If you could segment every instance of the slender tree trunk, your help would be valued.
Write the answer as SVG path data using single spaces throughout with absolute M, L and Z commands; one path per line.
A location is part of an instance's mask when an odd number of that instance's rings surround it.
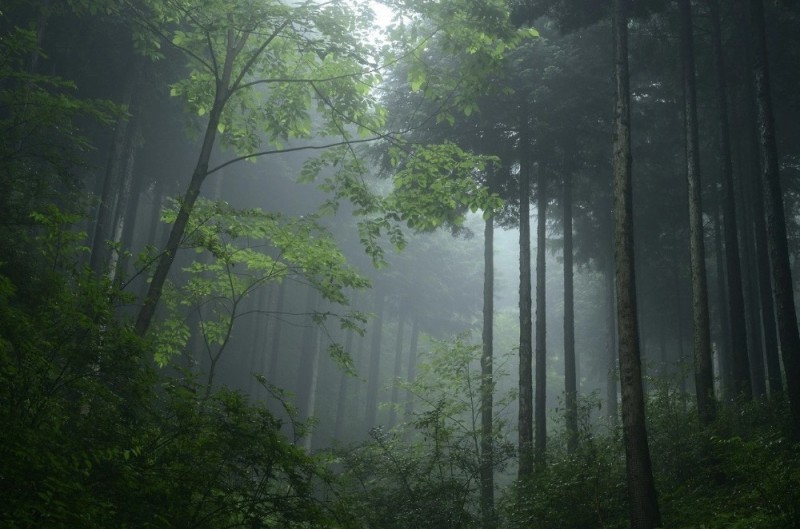
M 606 399 L 607 415 L 611 428 L 617 428 L 619 416 L 617 383 L 618 379 L 618 354 L 617 329 L 614 278 L 615 277 L 613 255 L 608 259 L 608 267 L 604 272 L 606 280 L 607 309 L 606 307 L 607 325 L 606 350 L 607 359 L 606 380 Z
M 271 342 L 268 352 L 270 359 L 270 364 L 266 376 L 273 383 L 277 383 L 280 379 L 278 371 L 281 347 L 281 341 L 282 325 L 280 319 L 276 319 L 272 329 Z M 278 313 L 283 310 L 284 301 L 286 286 L 286 278 L 283 278 L 280 283 L 275 304 L 275 312 Z
M 780 364 L 779 350 L 772 292 L 769 256 L 766 243 L 767 238 L 763 206 L 763 194 L 760 186 L 755 184 L 753 197 L 755 242 L 757 256 L 756 263 L 761 312 L 761 316 L 767 377 L 770 395 L 776 395 L 783 393 L 783 385 Z
M 395 352 L 393 378 L 391 397 L 391 405 L 388 424 L 391 428 L 396 424 L 397 414 L 396 408 L 399 404 L 399 380 L 401 376 L 403 351 L 403 341 L 405 330 L 406 313 L 403 304 L 403 299 L 399 304 L 398 327 L 395 344 Z
M 723 250 L 723 230 L 721 225 L 723 221 L 722 201 L 720 198 L 715 216 L 715 241 L 717 288 L 717 303 L 719 307 L 720 335 L 720 345 L 717 351 L 717 364 L 718 368 L 720 401 L 728 402 L 731 396 L 731 366 L 732 334 L 730 314 L 730 306 L 728 302 L 728 282 L 725 269 L 725 262 L 727 249 Z
M 125 163 L 116 201 L 117 206 L 114 215 L 111 239 L 117 247 L 110 251 L 107 269 L 113 280 L 118 276 L 117 269 L 124 254 L 129 249 L 123 245 L 123 236 L 126 221 L 134 221 L 129 218 L 129 210 L 133 210 L 134 216 L 138 205 L 138 196 L 132 194 L 135 161 L 140 142 L 140 122 L 138 117 L 133 117 L 133 122 L 129 126 L 129 136 L 126 146 L 124 158 Z
M 547 200 L 545 170 L 539 169 L 537 176 L 537 257 L 536 282 L 536 335 L 535 358 L 535 448 L 534 453 L 536 466 L 544 466 L 546 459 L 546 443 L 547 439 L 546 424 L 546 228 Z
M 518 413 L 519 447 L 519 464 L 518 475 L 521 480 L 533 474 L 533 400 L 532 377 L 532 321 L 530 243 L 530 167 L 526 150 L 530 148 L 527 138 L 527 117 L 523 122 L 523 141 L 520 146 L 523 162 L 520 168 L 519 198 L 520 202 L 519 222 L 520 272 L 519 295 L 520 336 L 519 365 L 519 409 Z
M 322 349 L 321 330 L 319 326 L 314 324 L 315 328 L 307 333 L 313 337 L 311 347 L 312 356 L 307 367 L 310 371 L 308 375 L 309 385 L 305 410 L 307 418 L 313 418 L 316 413 L 316 401 L 319 383 L 319 377 L 321 350 Z M 314 433 L 313 428 L 307 431 L 304 441 L 304 446 L 307 451 L 311 451 L 314 438 Z
M 568 173 L 564 176 L 563 191 L 563 229 L 564 303 L 564 351 L 565 373 L 565 391 L 567 446 L 569 452 L 574 454 L 578 445 L 577 386 L 576 359 L 575 351 L 573 263 L 572 203 L 572 175 Z
M 481 420 L 480 489 L 482 524 L 483 529 L 493 529 L 496 525 L 496 519 L 494 507 L 494 446 L 493 395 L 494 391 L 493 370 L 493 324 L 494 302 L 494 217 L 490 214 L 485 221 L 484 236 L 483 315 L 481 370 Z
M 725 245 L 725 258 L 727 274 L 728 308 L 730 321 L 728 327 L 730 332 L 731 354 L 735 359 L 734 365 L 738 362 L 743 363 L 748 356 L 745 312 L 737 226 L 735 192 L 733 177 L 732 158 L 728 109 L 728 94 L 722 41 L 721 20 L 718 0 L 707 0 L 711 15 L 713 43 L 718 97 L 719 155 L 721 164 L 723 212 Z M 750 395 L 750 386 L 749 373 L 737 373 L 734 394 Z
M 300 356 L 295 386 L 295 392 L 298 397 L 298 404 L 301 416 L 308 419 L 311 415 L 310 410 L 313 397 L 313 382 L 314 372 L 316 368 L 315 359 L 317 347 L 316 340 L 316 330 L 318 326 L 315 322 L 314 317 L 318 307 L 318 294 L 315 287 L 308 285 L 305 306 L 306 315 L 300 350 Z
M 339 384 L 338 389 L 336 414 L 333 439 L 340 440 L 341 433 L 344 426 L 344 418 L 347 407 L 347 397 L 349 382 L 351 375 L 342 370 L 339 376 Z M 351 354 L 354 339 L 355 331 L 348 329 L 345 340 L 344 347 L 345 352 Z M 355 299 L 353 303 L 355 306 Z
M 661 525 L 660 515 L 654 483 L 645 422 L 644 398 L 642 384 L 638 326 L 636 308 L 636 294 L 633 235 L 631 157 L 630 142 L 630 95 L 628 65 L 628 21 L 626 0 L 614 0 L 614 61 L 615 101 L 613 149 L 616 286 L 619 335 L 619 354 L 623 428 L 626 460 L 628 492 L 630 500 L 630 520 L 632 529 L 652 529 Z
M 691 0 L 679 0 L 681 26 L 681 58 L 683 75 L 685 106 L 684 110 L 687 176 L 689 199 L 690 258 L 691 264 L 693 311 L 693 350 L 695 374 L 695 388 L 699 414 L 702 423 L 708 425 L 715 416 L 713 377 L 713 366 L 711 358 L 711 348 L 707 283 L 705 264 L 705 254 L 700 169 L 694 54 Z
M 214 147 L 223 110 L 228 100 L 234 63 L 246 41 L 242 36 L 237 44 L 232 41 L 232 33 L 230 33 L 226 56 L 222 65 L 221 74 L 216 83 L 216 89 L 197 162 L 188 187 L 185 192 L 166 245 L 158 261 L 145 298 L 136 320 L 134 329 L 137 335 L 144 336 L 148 331 L 169 272 L 186 230 L 190 216 L 208 172 L 209 160 Z
M 380 384 L 380 369 L 383 315 L 385 297 L 383 293 L 380 289 L 376 289 L 375 294 L 375 319 L 373 320 L 371 345 L 366 403 L 365 421 L 368 429 L 373 429 L 376 425 L 376 419 L 378 403 L 378 392 Z
M 419 336 L 420 331 L 419 326 L 419 316 L 415 313 L 412 320 L 411 339 L 407 370 L 407 380 L 409 384 L 415 382 L 417 356 Z M 414 397 L 411 392 L 407 392 L 405 414 L 405 421 L 407 422 L 412 420 L 414 412 Z
M 115 214 L 118 204 L 121 185 L 126 167 L 126 158 L 133 137 L 129 132 L 131 118 L 127 116 L 119 116 L 116 121 L 112 138 L 109 156 L 106 166 L 91 245 L 90 268 L 99 278 L 107 272 L 112 248 L 108 245 L 113 235 Z M 130 110 L 136 88 L 138 73 L 137 68 L 133 68 L 128 71 L 125 83 L 122 104 Z
M 750 0 L 752 43 L 754 62 L 754 81 L 756 98 L 758 135 L 768 243 L 773 279 L 773 289 L 782 357 L 787 379 L 787 391 L 791 410 L 794 439 L 800 441 L 800 336 L 798 332 L 796 311 L 788 248 L 785 216 L 772 109 L 763 6 L 762 0 Z

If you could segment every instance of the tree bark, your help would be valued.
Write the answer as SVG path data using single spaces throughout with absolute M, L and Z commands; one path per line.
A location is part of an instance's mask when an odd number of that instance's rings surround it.
M 401 376 L 402 368 L 403 346 L 403 341 L 405 330 L 406 313 L 402 298 L 399 302 L 398 327 L 395 343 L 395 352 L 393 378 L 391 397 L 391 405 L 388 423 L 391 428 L 396 424 L 397 414 L 396 408 L 399 404 L 399 387 L 398 382 Z
M 482 525 L 483 529 L 493 529 L 496 525 L 496 519 L 494 507 L 494 449 L 493 436 L 494 432 L 493 411 L 493 395 L 494 391 L 493 370 L 493 322 L 494 300 L 494 218 L 491 213 L 485 220 L 484 235 L 483 314 L 481 372 L 481 415 L 480 490 Z
M 686 152 L 686 169 L 689 197 L 690 260 L 691 264 L 693 315 L 693 347 L 696 399 L 701 422 L 706 426 L 714 419 L 715 411 L 709 316 L 702 205 L 699 148 L 692 17 L 690 0 L 679 0 L 681 35 L 681 58 L 684 88 L 684 113 Z
M 567 446 L 568 452 L 574 453 L 578 445 L 577 383 L 574 322 L 573 245 L 572 220 L 572 175 L 568 173 L 564 175 L 563 190 L 563 238 L 564 302 L 564 352 L 565 374 L 565 394 Z
M 532 377 L 532 320 L 530 242 L 530 166 L 526 150 L 530 148 L 527 138 L 527 117 L 524 118 L 522 133 L 523 140 L 520 146 L 523 162 L 520 167 L 519 198 L 520 202 L 519 223 L 520 272 L 519 295 L 520 336 L 519 343 L 519 399 L 518 422 L 519 440 L 518 438 L 519 460 L 518 478 L 523 479 L 532 475 L 533 471 L 533 400 Z
M 416 374 L 416 365 L 418 345 L 419 335 L 420 331 L 419 326 L 419 316 L 415 313 L 412 320 L 411 339 L 409 350 L 409 354 L 407 370 L 407 380 L 409 384 L 414 382 Z M 414 411 L 414 397 L 411 392 L 407 392 L 406 398 L 405 419 L 407 422 L 412 419 Z
M 606 400 L 607 414 L 611 428 L 615 429 L 618 425 L 619 416 L 618 401 L 618 348 L 617 331 L 614 274 L 615 276 L 613 256 L 608 259 L 608 266 L 604 272 L 606 280 L 607 309 L 606 307 L 607 323 L 606 352 L 607 356 L 606 383 Z
M 794 440 L 800 440 L 800 336 L 798 332 L 796 311 L 787 240 L 786 224 L 774 128 L 767 54 L 764 16 L 762 0 L 750 0 L 751 32 L 754 63 L 753 74 L 756 99 L 758 134 L 767 236 L 773 280 L 773 289 L 782 357 L 787 380 L 787 391 L 791 410 Z
M 539 169 L 537 175 L 537 256 L 536 279 L 536 334 L 535 357 L 535 443 L 534 456 L 536 465 L 541 466 L 545 464 L 547 435 L 546 430 L 546 226 L 547 204 L 546 179 L 544 170 Z
M 722 187 L 722 204 L 724 228 L 724 240 L 729 322 L 727 326 L 730 333 L 730 355 L 735 359 L 733 365 L 745 363 L 748 355 L 744 300 L 736 212 L 735 189 L 733 178 L 732 157 L 728 111 L 728 94 L 722 41 L 721 20 L 718 0 L 707 0 L 711 16 L 712 33 L 718 101 L 719 154 L 721 165 Z M 750 395 L 751 390 L 749 373 L 739 372 L 734 380 L 735 388 L 733 393 Z
M 613 148 L 616 284 L 619 339 L 620 382 L 622 398 L 622 422 L 626 457 L 627 485 L 630 502 L 631 529 L 652 529 L 661 525 L 660 515 L 654 483 L 645 422 L 644 398 L 642 384 L 638 325 L 636 309 L 636 294 L 633 235 L 630 123 L 630 94 L 628 64 L 628 21 L 626 0 L 614 0 L 614 18 L 613 25 L 615 98 Z
M 371 348 L 369 360 L 369 368 L 366 403 L 365 421 L 368 429 L 373 429 L 376 425 L 376 419 L 378 403 L 378 391 L 380 383 L 380 369 L 383 315 L 385 297 L 383 293 L 380 289 L 376 289 L 375 294 L 375 317 L 373 321 L 372 332 Z
M 132 136 L 129 131 L 132 118 L 126 115 L 122 115 L 117 118 L 112 136 L 111 147 L 104 175 L 103 183 L 91 245 L 90 266 L 95 275 L 99 277 L 106 274 L 111 255 L 111 248 L 109 244 L 113 235 L 115 214 L 119 204 L 120 192 L 127 164 L 127 154 L 131 148 Z M 138 68 L 130 68 L 125 81 L 122 103 L 130 112 L 136 89 Z

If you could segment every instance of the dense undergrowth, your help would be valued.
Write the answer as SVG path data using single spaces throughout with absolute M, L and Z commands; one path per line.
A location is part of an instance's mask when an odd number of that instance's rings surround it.
M 412 390 L 420 394 L 414 420 L 396 431 L 373 430 L 365 443 L 311 456 L 296 443 L 304 429 L 276 389 L 270 402 L 254 404 L 242 394 L 220 389 L 208 396 L 190 373 L 155 368 L 150 350 L 115 313 L 124 300 L 106 280 L 99 280 L 78 266 L 80 248 L 66 218 L 37 216 L 36 238 L 21 248 L 11 232 L 4 233 L 5 248 L 0 265 L 0 525 L 5 528 L 107 527 L 276 528 L 281 527 L 460 528 L 481 527 L 477 496 L 479 465 L 473 384 L 478 350 L 460 338 L 436 347 Z M 690 401 L 666 381 L 652 381 L 648 409 L 651 450 L 665 527 L 683 528 L 800 528 L 800 447 L 788 442 L 786 404 L 780 397 L 724 406 L 711 428 L 700 427 Z M 559 435 L 551 438 L 548 462 L 525 484 L 508 479 L 498 489 L 497 526 L 512 528 L 619 528 L 628 526 L 624 455 L 619 430 L 589 422 L 591 402 L 587 401 L 578 451 L 568 454 Z M 495 442 L 498 474 L 513 475 L 514 447 L 506 438 L 509 426 L 498 423 Z

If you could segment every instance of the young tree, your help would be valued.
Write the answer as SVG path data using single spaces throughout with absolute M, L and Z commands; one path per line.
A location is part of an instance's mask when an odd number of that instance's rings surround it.
M 142 306 L 136 318 L 135 331 L 141 336 L 147 334 L 168 274 L 185 233 L 188 221 L 203 184 L 209 174 L 237 160 L 311 147 L 282 147 L 281 143 L 291 138 L 310 138 L 312 134 L 312 101 L 316 100 L 321 124 L 316 132 L 319 136 L 339 136 L 341 142 L 350 142 L 350 134 L 346 129 L 356 124 L 368 131 L 378 130 L 383 119 L 367 93 L 375 79 L 374 68 L 367 67 L 373 55 L 364 43 L 365 19 L 340 2 L 289 4 L 251 0 L 201 2 L 193 0 L 155 0 L 142 4 L 128 3 L 138 23 L 148 29 L 157 43 L 174 47 L 189 60 L 189 76 L 172 86 L 172 94 L 183 97 L 191 111 L 204 121 L 202 142 L 190 182 L 180 202 L 180 207 L 167 243 L 158 261 Z M 240 156 L 213 169 L 208 166 L 219 137 L 224 145 L 234 149 Z M 258 150 L 264 140 L 272 144 L 272 150 Z

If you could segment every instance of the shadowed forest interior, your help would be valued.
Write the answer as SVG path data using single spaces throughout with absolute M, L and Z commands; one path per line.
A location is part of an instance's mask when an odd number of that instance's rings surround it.
M 800 7 L 795 1 L 769 0 L 9 0 L 0 5 L 0 425 L 0 526 L 6 528 L 338 528 L 343 529 L 800 528 L 800 338 L 795 300 L 800 263 Z

